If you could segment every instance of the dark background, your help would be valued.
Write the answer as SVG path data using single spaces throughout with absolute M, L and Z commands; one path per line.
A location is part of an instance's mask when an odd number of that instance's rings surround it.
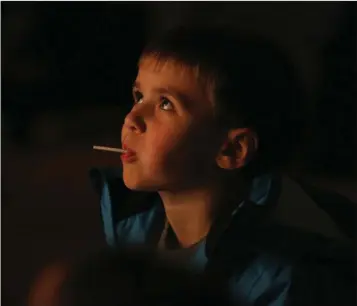
M 92 152 L 92 144 L 118 146 L 122 121 L 131 103 L 131 84 L 135 76 L 137 59 L 144 42 L 153 35 L 175 24 L 224 22 L 243 30 L 260 32 L 289 50 L 303 80 L 308 97 L 305 102 L 307 126 L 305 144 L 298 153 L 300 159 L 294 164 L 295 170 L 304 175 L 315 184 L 339 191 L 352 199 L 356 199 L 355 189 L 356 153 L 355 147 L 356 133 L 356 2 L 298 2 L 252 3 L 141 2 L 1 2 L 2 84 L 2 297 L 11 305 L 19 305 L 23 299 L 30 281 L 41 266 L 61 256 L 104 245 L 98 200 L 91 188 L 87 174 L 90 167 L 101 165 L 119 165 L 118 156 L 110 153 Z

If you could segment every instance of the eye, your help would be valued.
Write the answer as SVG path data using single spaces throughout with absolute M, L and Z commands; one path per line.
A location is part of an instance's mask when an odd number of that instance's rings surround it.
M 161 97 L 160 100 L 160 108 L 166 111 L 169 111 L 174 109 L 173 103 L 171 101 L 164 97 Z
M 140 91 L 136 90 L 133 91 L 134 104 L 141 104 L 143 101 L 143 96 Z

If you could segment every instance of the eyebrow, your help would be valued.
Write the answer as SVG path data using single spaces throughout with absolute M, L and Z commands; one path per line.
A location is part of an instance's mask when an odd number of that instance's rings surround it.
M 192 99 L 190 98 L 185 94 L 172 87 L 168 86 L 170 87 L 164 87 L 156 88 L 155 91 L 156 92 L 160 94 L 167 94 L 173 96 L 178 102 L 182 102 L 184 105 L 185 106 L 190 106 L 188 105 L 192 104 Z M 141 89 L 140 88 L 140 83 L 136 81 L 133 84 L 133 88 Z

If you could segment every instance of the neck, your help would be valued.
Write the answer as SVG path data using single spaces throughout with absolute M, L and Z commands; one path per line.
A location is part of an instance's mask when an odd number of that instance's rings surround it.
M 159 193 L 164 206 L 167 219 L 179 242 L 182 247 L 188 247 L 193 245 L 205 237 L 208 233 L 215 219 L 222 209 L 223 204 L 226 212 L 229 211 L 232 205 L 237 205 L 245 196 L 246 186 L 238 184 L 243 188 L 239 188 L 239 192 L 234 192 L 234 197 L 231 192 L 223 192 L 217 188 L 205 188 L 181 192 L 160 191 Z M 237 191 L 237 186 L 229 189 Z
M 211 192 L 204 190 L 196 190 L 194 191 L 178 193 L 173 193 L 165 191 L 159 192 L 161 198 L 164 206 L 167 219 L 179 242 L 182 247 L 188 247 L 198 242 L 207 235 L 213 221 L 215 203 L 213 194 Z

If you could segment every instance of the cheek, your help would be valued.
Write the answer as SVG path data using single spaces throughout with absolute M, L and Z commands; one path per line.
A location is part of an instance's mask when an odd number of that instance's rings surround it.
M 147 144 L 148 153 L 146 157 L 142 157 L 154 168 L 167 172 L 179 172 L 192 170 L 193 171 L 198 168 L 207 165 L 209 154 L 210 141 L 209 136 L 206 131 L 201 131 L 193 126 L 178 133 L 176 131 L 168 129 L 163 129 L 153 135 L 152 139 Z
M 157 129 L 157 132 L 153 133 L 148 137 L 146 138 L 145 151 L 147 153 L 143 157 L 143 161 L 154 166 L 163 166 L 167 163 L 170 163 L 174 157 L 178 157 L 182 152 L 182 145 L 183 135 L 181 133 L 179 134 L 173 130 L 167 128 Z

